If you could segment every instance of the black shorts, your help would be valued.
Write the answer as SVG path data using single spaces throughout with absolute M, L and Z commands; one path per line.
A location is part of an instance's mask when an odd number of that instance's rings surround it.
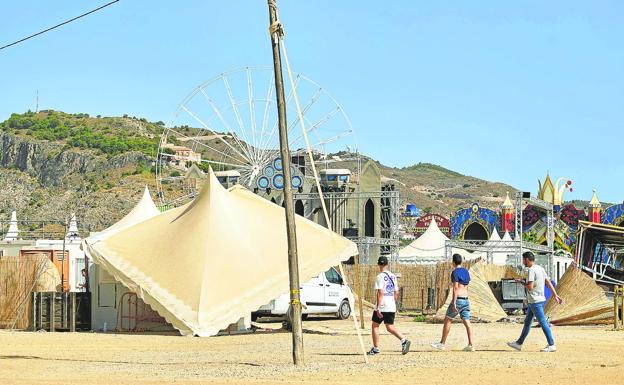
M 395 312 L 382 312 L 382 318 L 379 318 L 377 311 L 373 311 L 372 320 L 374 322 L 379 324 L 384 323 L 387 325 L 392 325 L 394 324 L 395 316 Z

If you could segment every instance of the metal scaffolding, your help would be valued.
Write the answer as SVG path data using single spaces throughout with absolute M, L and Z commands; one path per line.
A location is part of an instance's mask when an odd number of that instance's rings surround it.
M 382 191 L 368 192 L 342 191 L 324 191 L 323 196 L 327 207 L 332 229 L 336 232 L 348 238 L 357 244 L 360 252 L 360 263 L 370 263 L 371 246 L 379 247 L 382 255 L 387 255 L 392 262 L 396 262 L 398 258 L 399 238 L 399 192 L 394 190 L 392 186 L 383 186 Z M 358 228 L 363 215 L 360 208 L 370 199 L 380 208 L 380 220 L 379 236 L 371 236 L 345 233 L 344 229 Z M 294 193 L 294 200 L 301 200 L 307 202 L 319 201 L 319 195 L 316 191 L 308 193 Z M 354 203 L 354 211 L 349 211 L 350 202 Z
M 445 258 L 448 262 L 451 257 L 453 248 L 463 249 L 474 252 L 486 252 L 488 264 L 492 262 L 492 257 L 494 253 L 507 253 L 515 256 L 513 264 L 518 266 L 521 265 L 521 255 L 526 250 L 532 251 L 538 254 L 546 255 L 548 261 L 546 270 L 548 274 L 551 274 L 551 268 L 554 249 L 554 209 L 552 204 L 536 198 L 532 198 L 529 194 L 521 192 L 516 192 L 515 197 L 515 240 L 501 240 L 497 241 L 491 240 L 486 241 L 478 240 L 448 240 L 445 244 Z M 538 209 L 546 213 L 546 233 L 547 245 L 541 245 L 530 242 L 523 239 L 523 209 L 529 204 Z

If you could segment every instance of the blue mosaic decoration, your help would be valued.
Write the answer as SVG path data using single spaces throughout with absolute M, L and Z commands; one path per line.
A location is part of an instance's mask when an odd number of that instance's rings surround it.
M 610 207 L 603 211 L 601 221 L 603 224 L 618 225 L 622 224 L 624 220 L 624 204 L 617 204 Z
M 478 223 L 484 226 L 490 235 L 496 227 L 498 232 L 500 229 L 500 217 L 498 213 L 492 210 L 486 208 L 482 208 L 476 203 L 469 208 L 459 210 L 450 218 L 451 237 L 455 239 L 460 238 L 466 228 L 473 223 Z

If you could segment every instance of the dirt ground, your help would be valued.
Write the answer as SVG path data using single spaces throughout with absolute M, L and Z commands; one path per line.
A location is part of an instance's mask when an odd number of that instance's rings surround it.
M 624 384 L 624 332 L 611 331 L 609 326 L 583 327 L 556 327 L 554 333 L 559 350 L 555 353 L 538 353 L 539 349 L 546 344 L 541 329 L 533 329 L 522 352 L 511 351 L 504 343 L 519 336 L 521 324 L 475 324 L 476 353 L 461 352 L 465 344 L 465 334 L 462 325 L 454 325 L 447 345 L 449 350 L 443 352 L 433 351 L 428 344 L 438 340 L 441 326 L 415 322 L 403 316 L 396 323 L 412 341 L 412 352 L 402 357 L 397 339 L 385 333 L 381 342 L 382 354 L 371 358 L 368 365 L 364 364 L 352 321 L 316 319 L 305 322 L 305 368 L 294 368 L 291 364 L 291 342 L 289 333 L 259 333 L 208 338 L 200 338 L 160 335 L 81 333 L 0 332 L 0 384 L 95 384 L 269 384 L 291 383 L 298 384 L 480 384 Z M 368 326 L 364 336 L 366 348 L 370 347 L 370 330 Z

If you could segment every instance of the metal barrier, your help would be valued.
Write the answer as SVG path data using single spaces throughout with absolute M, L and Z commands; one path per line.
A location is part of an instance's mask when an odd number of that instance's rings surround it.
M 135 292 L 126 292 L 121 295 L 119 302 L 118 310 L 117 331 L 137 332 L 146 331 L 139 326 L 143 323 L 153 323 L 163 325 L 167 323 L 164 318 L 159 315 L 140 299 Z M 126 326 L 124 328 L 124 321 L 126 322 Z
M 90 329 L 90 293 L 62 292 L 32 292 L 32 299 L 31 324 L 31 330 L 35 331 L 40 330 L 46 330 L 51 332 L 60 331 L 67 331 L 74 332 L 77 330 L 86 330 Z

